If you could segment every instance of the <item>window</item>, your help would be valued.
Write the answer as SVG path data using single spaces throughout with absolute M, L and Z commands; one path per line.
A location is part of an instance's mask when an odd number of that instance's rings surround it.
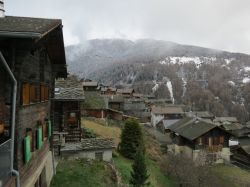
M 103 159 L 103 152 L 95 152 L 95 159 L 98 160 L 102 161 Z
M 49 86 L 43 84 L 37 83 L 23 83 L 22 86 L 22 105 L 28 105 L 33 103 L 37 103 L 47 101 L 49 100 Z
M 44 123 L 42 125 L 42 132 L 43 130 L 42 134 L 42 138 L 44 141 L 45 137 L 47 137 L 47 125 L 48 124 Z
M 52 133 L 52 128 L 51 121 L 49 119 L 47 122 L 47 127 L 48 137 L 51 137 Z
M 224 136 L 220 136 L 219 138 L 219 142 L 222 146 L 224 143 Z
M 34 142 L 33 133 L 31 128 L 27 128 L 26 131 L 26 136 L 29 136 L 30 138 L 30 151 L 33 152 L 34 150 Z

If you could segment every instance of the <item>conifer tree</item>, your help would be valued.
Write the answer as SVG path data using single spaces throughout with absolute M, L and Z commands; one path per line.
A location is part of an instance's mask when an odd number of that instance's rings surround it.
M 140 148 L 139 148 L 135 155 L 134 162 L 132 166 L 133 171 L 131 173 L 131 177 L 130 182 L 133 186 L 138 187 L 142 187 L 146 185 L 149 185 L 149 182 L 147 182 L 148 177 L 149 179 L 149 174 L 148 174 L 145 160 L 145 156 L 143 150 Z
M 139 124 L 136 120 L 132 119 L 128 119 L 126 122 L 124 127 L 122 131 L 121 137 L 121 141 L 119 146 L 119 150 L 122 155 L 128 158 L 133 159 L 137 151 L 138 147 L 142 147 L 143 151 L 144 151 L 144 147 L 143 134 L 141 128 Z

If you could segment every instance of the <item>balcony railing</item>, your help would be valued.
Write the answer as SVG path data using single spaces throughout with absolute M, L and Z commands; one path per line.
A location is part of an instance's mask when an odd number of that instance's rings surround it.
M 10 177 L 11 173 L 11 140 L 12 139 L 8 140 L 2 144 L 0 146 L 0 186 L 4 184 Z
M 197 145 L 196 144 L 195 149 L 202 149 L 207 151 L 208 152 L 213 153 L 222 151 L 223 146 L 221 145 L 210 145 L 212 146 L 204 145 Z

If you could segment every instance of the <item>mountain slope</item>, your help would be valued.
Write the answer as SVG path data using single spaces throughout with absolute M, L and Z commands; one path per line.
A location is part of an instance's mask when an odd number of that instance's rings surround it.
M 83 44 L 72 46 L 66 47 L 66 54 L 70 72 L 78 75 L 81 77 L 89 77 L 91 73 L 104 68 L 110 65 L 121 63 L 151 63 L 159 61 L 169 56 L 180 57 L 184 56 L 189 57 L 209 57 L 226 58 L 228 59 L 237 57 L 244 58 L 246 57 L 246 55 L 237 53 L 232 53 L 199 47 L 194 46 L 182 45 L 176 43 L 157 40 L 146 39 L 140 40 L 133 42 L 129 40 L 113 39 L 97 39 L 95 40 L 90 40 Z

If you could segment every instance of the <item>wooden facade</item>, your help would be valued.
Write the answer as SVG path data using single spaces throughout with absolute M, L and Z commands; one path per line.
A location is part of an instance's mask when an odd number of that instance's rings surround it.
M 0 27 L 1 33 L 6 33 L 3 37 L 0 33 L 0 50 L 3 54 L 4 58 L 8 64 L 17 81 L 17 87 L 15 132 L 10 132 L 10 124 L 11 120 L 10 116 L 12 100 L 12 83 L 9 77 L 0 64 L 0 97 L 1 105 L 0 110 L 7 110 L 4 120 L 6 129 L 3 134 L 9 138 L 11 133 L 15 133 L 14 169 L 20 172 L 20 176 L 21 186 L 26 186 L 35 185 L 36 181 L 40 179 L 41 186 L 47 186 L 46 177 L 41 175 L 40 170 L 45 167 L 46 160 L 50 150 L 50 126 L 51 104 L 50 99 L 53 95 L 55 77 L 63 77 L 67 76 L 66 71 L 66 65 L 61 25 L 61 20 L 47 20 L 31 18 L 9 17 L 4 17 L 0 21 L 5 27 Z M 25 33 L 28 29 L 31 34 L 33 29 L 37 28 L 36 25 L 43 25 L 37 32 L 37 39 L 29 37 L 33 34 L 27 36 L 23 34 L 22 37 L 12 34 L 17 29 L 21 35 L 23 31 Z M 21 25 L 19 30 L 19 22 Z M 12 24 L 13 21 L 17 24 Z
M 66 142 L 79 141 L 81 140 L 81 110 L 80 101 L 78 100 L 65 101 L 63 100 L 55 100 L 57 99 L 53 100 L 53 107 L 52 105 L 53 111 L 53 116 L 54 128 L 53 130 L 57 132 L 67 132 L 65 139 Z
M 171 136 L 171 137 L 174 143 L 180 146 L 187 146 L 194 150 L 203 149 L 209 152 L 215 152 L 222 151 L 220 150 L 224 147 L 229 147 L 228 141 L 229 143 L 229 137 L 232 136 L 223 130 L 217 127 L 215 127 L 215 128 L 198 137 L 193 140 L 191 140 L 181 136 L 176 136 L 172 131 Z

